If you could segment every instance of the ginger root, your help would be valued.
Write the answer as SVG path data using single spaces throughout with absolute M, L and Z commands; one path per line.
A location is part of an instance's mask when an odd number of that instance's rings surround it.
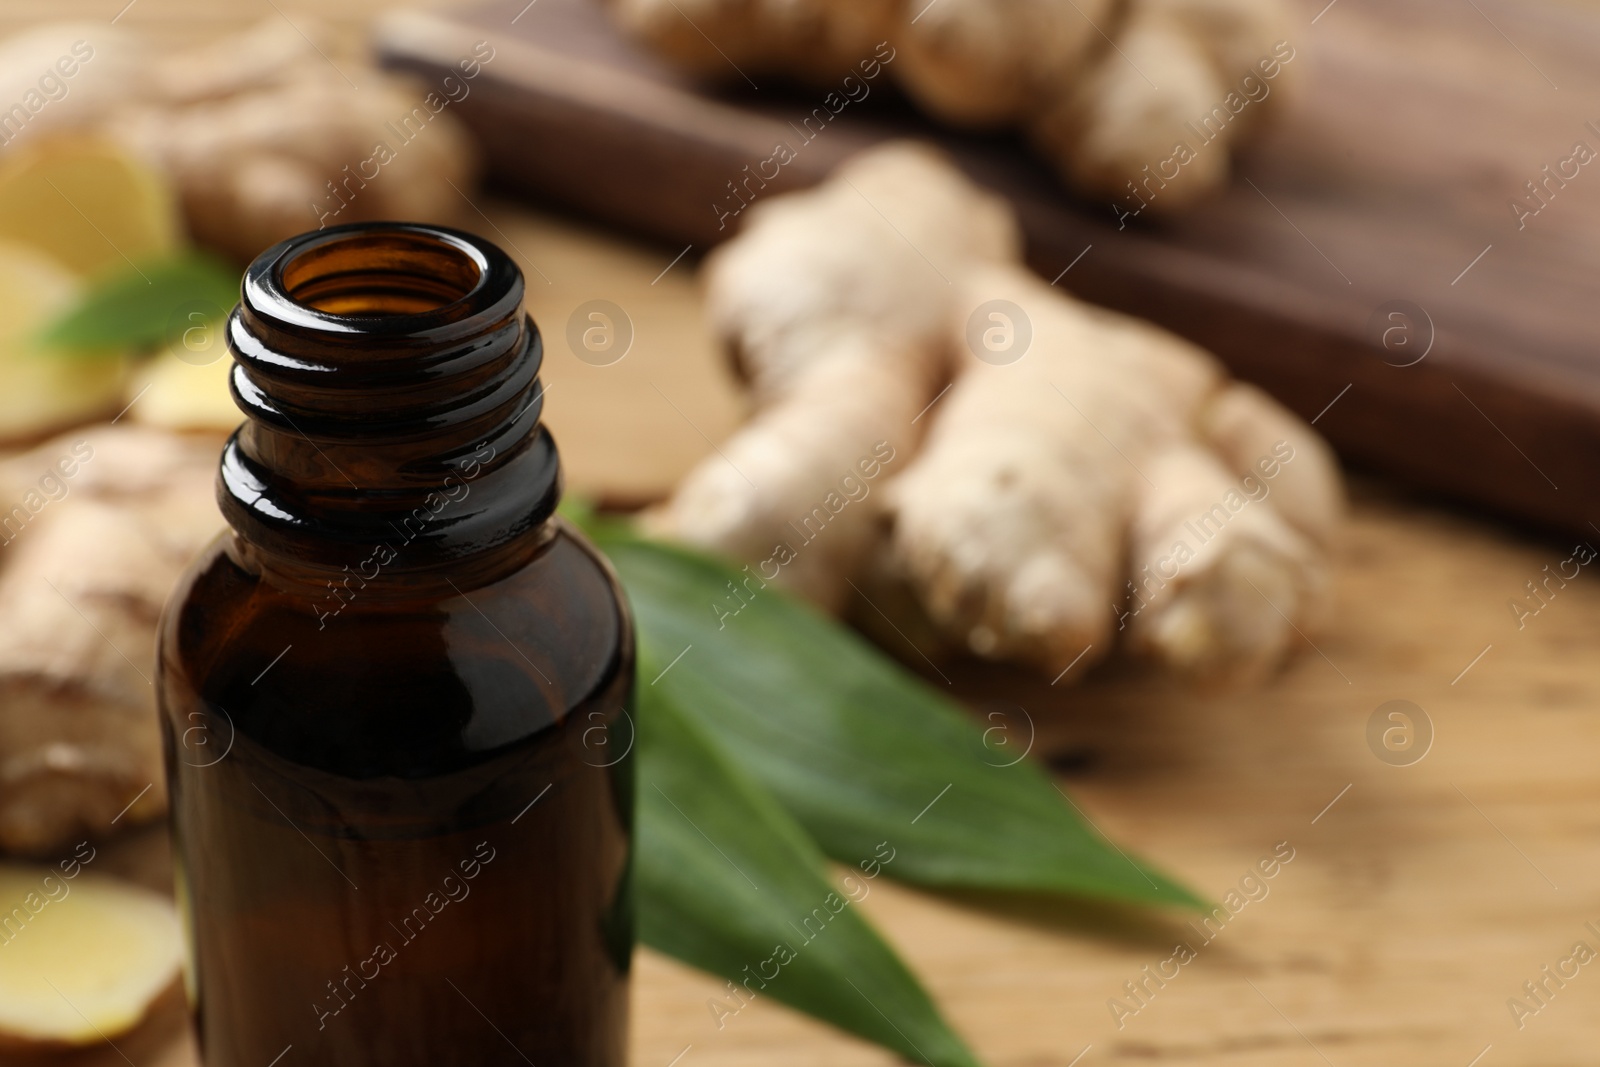
M 292 26 L 282 18 L 272 18 L 246 33 L 167 58 L 154 73 L 152 103 L 112 118 L 108 129 L 130 146 L 144 150 L 171 176 L 183 201 L 191 235 L 200 243 L 246 260 L 278 240 L 323 225 L 393 218 L 452 223 L 465 207 L 461 192 L 473 184 L 476 150 L 465 132 L 445 109 L 449 101 L 438 87 L 416 87 L 350 59 L 330 60 L 335 48 L 314 25 Z
M 902 143 L 843 165 L 828 185 L 754 206 L 742 237 L 716 251 L 707 264 L 710 318 L 750 381 L 759 409 L 755 417 L 687 478 L 665 509 L 650 519 L 657 528 L 758 565 L 827 608 L 839 608 L 848 594 L 848 580 L 872 545 L 877 500 L 871 498 L 871 483 L 915 448 L 918 414 L 933 398 L 949 374 L 943 336 L 948 280 L 941 267 L 1015 257 L 1020 237 L 1007 208 L 945 166 L 930 149 Z
M 649 518 L 656 530 L 752 563 L 762 581 L 781 583 L 836 611 L 852 587 L 882 589 L 884 573 L 904 586 L 920 614 L 900 628 L 936 634 L 988 658 L 1028 663 L 1053 675 L 1103 657 L 1123 630 L 1129 647 L 1184 673 L 1223 680 L 1255 679 L 1281 661 L 1322 614 L 1328 594 L 1328 554 L 1343 505 L 1337 466 L 1313 430 L 1254 387 L 1231 381 L 1208 353 L 1154 326 L 1081 303 L 1030 274 L 1019 263 L 1014 223 L 999 203 L 971 186 L 933 151 L 897 143 L 857 156 L 819 189 L 768 200 L 706 267 L 710 313 L 753 379 L 756 416 Z M 872 494 L 839 494 L 843 476 L 870 441 L 891 441 L 895 459 Z
M 699 72 L 738 77 L 738 72 L 776 70 L 823 82 L 871 53 L 874 46 L 892 32 L 899 14 L 899 0 L 684 0 L 676 4 L 659 0 L 608 0 L 612 17 L 631 34 L 649 42 L 659 52 L 682 67 Z
M 1282 0 L 883 0 L 605 0 L 616 22 L 671 60 L 700 75 L 728 80 L 772 71 L 836 90 L 844 76 L 888 65 L 903 89 L 932 116 L 959 127 L 1023 128 L 1062 178 L 1087 195 L 1112 197 L 1120 216 L 1177 212 L 1221 186 L 1229 172 L 1229 152 L 1278 107 L 1297 74 Z
M 0 463 L 0 611 L 9 624 L 0 633 L 0 849 L 39 854 L 79 839 L 159 817 L 166 807 L 153 688 L 156 622 L 170 589 L 189 560 L 223 525 L 211 497 L 221 437 L 177 435 L 134 427 L 101 425 L 70 432 Z
M 0 43 L 0 70 L 51 74 L 67 91 L 0 129 L 0 155 L 59 130 L 87 131 L 112 138 L 153 164 L 176 190 L 192 238 L 244 262 L 278 240 L 323 225 L 388 218 L 454 222 L 462 213 L 476 170 L 474 145 L 447 107 L 471 76 L 464 72 L 452 94 L 439 86 L 414 85 L 340 53 L 323 30 L 308 19 L 274 17 L 241 34 L 175 53 L 151 57 L 137 32 L 121 27 L 57 24 Z M 81 57 L 70 79 L 53 66 L 58 56 Z M 465 56 L 475 74 L 484 56 Z
M 975 652 L 1060 672 L 1089 650 L 1088 663 L 1105 653 L 1115 632 L 1127 628 L 1134 647 L 1173 667 L 1200 675 L 1257 677 L 1279 661 L 1321 610 L 1327 582 L 1324 548 L 1339 507 L 1336 475 L 1326 451 L 1299 421 L 1253 388 L 1229 383 L 1209 354 L 1138 320 L 1081 305 L 1013 264 L 972 274 L 957 309 L 1005 299 L 1031 323 L 1032 345 L 1016 362 L 994 365 L 975 359 L 962 371 L 935 421 L 925 450 L 890 488 L 893 550 L 933 620 L 961 635 Z M 1300 528 L 1266 499 L 1280 476 L 1292 499 L 1307 501 Z M 1212 428 L 1230 447 L 1225 451 L 1206 439 Z
M 890 489 L 894 532 L 893 555 L 935 621 L 960 635 L 979 654 L 1030 661 L 1059 671 L 1090 644 L 1106 647 L 1129 524 L 1138 504 L 1141 457 L 1183 438 L 1222 374 L 1208 356 L 1150 326 L 1078 305 L 1013 263 L 968 275 L 952 306 L 974 308 L 993 300 L 1006 300 L 1030 321 L 1031 344 L 1020 360 L 995 364 L 972 358 L 938 409 L 925 449 Z

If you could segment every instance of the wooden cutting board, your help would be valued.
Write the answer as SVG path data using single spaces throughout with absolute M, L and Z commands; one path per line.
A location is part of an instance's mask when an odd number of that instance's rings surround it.
M 1087 299 L 1151 318 L 1214 350 L 1240 375 L 1262 384 L 1329 435 L 1346 459 L 1534 523 L 1590 534 L 1600 512 L 1591 498 L 1600 446 L 1600 285 L 1600 162 L 1534 201 L 1524 186 L 1571 157 L 1578 141 L 1600 152 L 1600 10 L 1519 0 L 1304 0 L 1290 39 L 1309 83 L 1281 122 L 1241 161 L 1232 187 L 1178 222 L 1120 228 L 1110 204 L 1073 200 L 1014 138 L 956 136 L 926 123 L 882 83 L 807 144 L 761 195 L 817 182 L 844 156 L 883 138 L 911 134 L 943 142 L 972 174 L 1012 197 L 1023 219 L 1035 267 Z M 693 85 L 617 34 L 592 0 L 498 0 L 456 15 L 397 14 L 379 23 L 373 39 L 383 61 L 435 83 L 482 39 L 497 52 L 455 112 L 479 133 L 497 184 L 700 253 L 734 230 L 719 225 L 731 181 L 796 137 L 792 126 L 822 101 L 820 91 L 788 89 L 764 77 L 715 92 Z M 1519 196 L 1542 209 L 1520 220 L 1510 204 Z

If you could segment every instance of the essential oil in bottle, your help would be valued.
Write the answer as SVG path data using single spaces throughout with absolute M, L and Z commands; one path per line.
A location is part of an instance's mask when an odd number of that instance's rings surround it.
M 204 1067 L 619 1067 L 624 1063 L 627 977 L 633 937 L 630 886 L 634 646 L 631 620 L 615 577 L 593 547 L 554 513 L 562 486 L 556 446 L 542 423 L 541 336 L 522 308 L 523 277 L 504 252 L 474 237 L 444 228 L 383 223 L 325 229 L 283 242 L 253 262 L 227 326 L 234 396 L 247 417 L 222 454 L 217 496 L 231 528 L 191 567 L 168 605 L 160 630 L 158 686 L 176 844 L 178 889 L 189 938 L 187 980 Z

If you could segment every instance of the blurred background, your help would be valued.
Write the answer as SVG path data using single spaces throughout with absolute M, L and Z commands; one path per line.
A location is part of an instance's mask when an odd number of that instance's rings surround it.
M 1099 907 L 978 906 L 885 883 L 861 908 L 889 935 L 984 1062 L 1019 1067 L 1146 1061 L 1192 1064 L 1561 1064 L 1589 1062 L 1600 989 L 1575 946 L 1600 944 L 1599 772 L 1600 592 L 1593 569 L 1600 409 L 1594 305 L 1600 250 L 1600 7 L 1576 0 L 1342 0 L 1234 6 L 1254 18 L 1141 25 L 1145 7 L 1109 4 L 1061 45 L 1043 28 L 955 28 L 996 42 L 989 68 L 948 42 L 918 45 L 907 22 L 969 11 L 959 0 L 883 15 L 897 49 L 876 74 L 805 37 L 715 24 L 717 4 L 472 0 L 407 7 L 373 1 L 7 0 L 0 21 L 0 240 L 0 844 L 22 856 L 53 856 L 87 835 L 107 849 L 103 869 L 170 892 L 161 791 L 143 792 L 156 751 L 147 691 L 155 612 L 188 556 L 220 528 L 208 496 L 219 443 L 236 422 L 218 328 L 244 263 L 277 239 L 325 224 L 402 216 L 450 223 L 501 244 L 525 270 L 528 308 L 545 335 L 546 419 L 561 446 L 569 492 L 622 512 L 662 503 L 762 407 L 724 352 L 733 328 L 706 307 L 702 263 L 756 205 L 814 186 L 855 153 L 899 136 L 925 139 L 1016 210 L 1027 263 L 1043 284 L 1176 332 L 1264 391 L 1336 452 L 1349 507 L 1325 547 L 1326 611 L 1286 615 L 1270 669 L 1234 686 L 1209 685 L 1122 651 L 1059 673 L 968 648 L 944 658 L 857 606 L 843 611 L 911 669 L 949 681 L 977 716 L 1002 723 L 1072 791 L 1093 825 L 1218 898 L 1286 842 L 1295 859 L 1174 980 L 1138 986 L 1190 934 L 1179 920 Z M 637 971 L 632 1043 L 635 1064 L 881 1064 L 892 1055 L 762 999 L 722 1026 L 707 1006 L 723 983 L 644 950 Z M 176 1000 L 109 1047 L 38 1057 L 38 1063 L 188 1065 L 194 1054 Z M 1075 66 L 1052 58 L 1057 46 L 1093 55 Z M 1194 55 L 1230 71 L 1207 82 Z

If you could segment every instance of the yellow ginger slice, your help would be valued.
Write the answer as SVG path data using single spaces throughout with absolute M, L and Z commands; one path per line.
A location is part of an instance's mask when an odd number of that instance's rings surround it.
M 0 165 L 0 238 L 34 246 L 81 276 L 122 268 L 170 253 L 182 238 L 175 202 L 167 184 L 158 174 L 121 147 L 101 139 L 75 136 L 43 139 L 7 155 Z
M 58 868 L 0 865 L 0 1042 L 17 1049 L 87 1046 L 112 1039 L 136 1026 L 179 973 L 182 955 L 180 924 L 173 904 L 164 896 L 119 880 L 86 872 L 73 860 L 74 878 Z
M 35 248 L 0 240 L 0 441 L 33 438 L 46 432 L 117 408 L 125 373 L 126 362 L 119 356 L 76 357 L 41 347 L 35 337 L 47 320 L 67 307 L 76 297 L 81 285 L 65 268 Z
M 129 417 L 142 424 L 180 431 L 201 431 L 232 432 L 244 419 L 232 398 L 228 383 L 233 364 L 217 335 L 222 328 L 221 322 L 194 326 L 195 335 L 205 334 L 209 340 L 196 351 L 183 347 L 181 342 L 160 352 L 141 369 L 128 389 Z

